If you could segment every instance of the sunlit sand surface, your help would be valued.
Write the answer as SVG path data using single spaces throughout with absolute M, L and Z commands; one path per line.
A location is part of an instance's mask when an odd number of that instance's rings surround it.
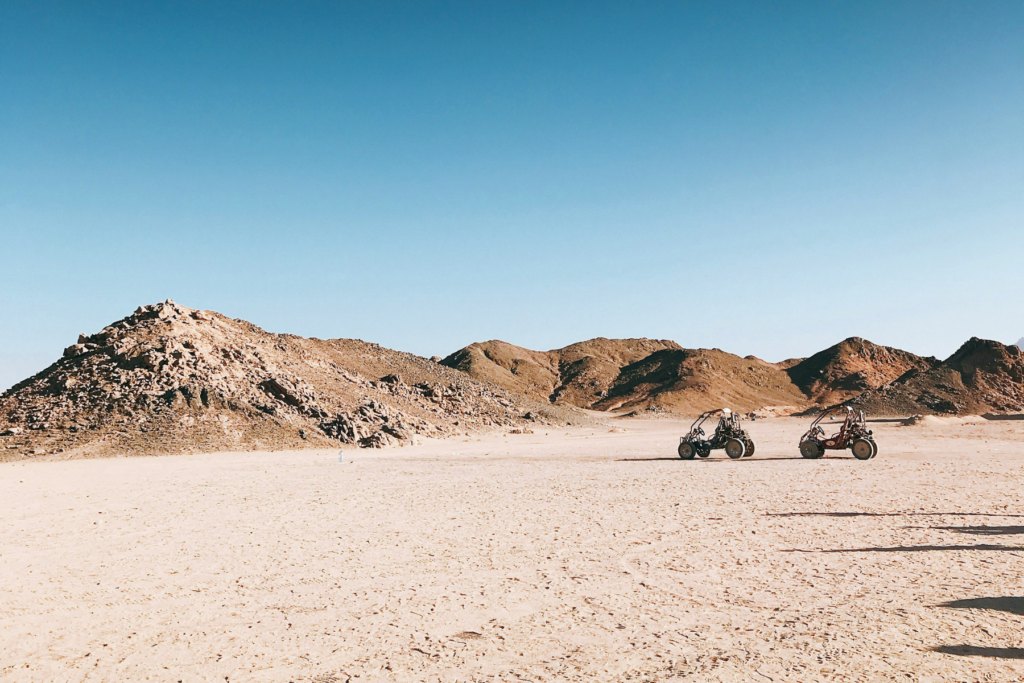
M 1024 423 L 878 425 L 879 457 L 860 463 L 844 452 L 815 462 L 799 458 L 795 443 L 808 421 L 783 418 L 746 424 L 759 445 L 754 458 L 731 462 L 718 450 L 708 460 L 680 461 L 673 453 L 686 424 L 669 421 L 619 421 L 625 432 L 594 429 L 430 442 L 420 446 L 380 451 L 314 451 L 0 464 L 0 581 L 0 679 L 7 681 L 617 681 L 882 681 L 1019 680 L 1024 677 L 1024 512 L 1019 491 L 1024 475 Z

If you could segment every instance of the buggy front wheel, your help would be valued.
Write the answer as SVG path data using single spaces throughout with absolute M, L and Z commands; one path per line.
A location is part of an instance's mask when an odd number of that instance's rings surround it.
M 747 440 L 745 443 L 746 448 L 745 452 L 744 457 L 753 457 L 755 450 L 755 443 L 751 440 Z
M 802 457 L 808 459 L 820 459 L 824 453 L 823 448 L 816 442 L 812 440 L 807 440 L 800 443 L 799 449 Z
M 855 439 L 851 446 L 851 450 L 855 458 L 859 460 L 868 460 L 872 458 L 877 451 L 875 446 L 867 439 Z
M 743 457 L 746 451 L 746 446 L 744 442 L 735 438 L 731 438 L 726 441 L 725 448 L 725 452 L 730 459 L 739 459 Z
M 693 444 L 684 441 L 679 444 L 677 451 L 680 458 L 686 460 L 692 460 L 697 453 L 697 450 Z

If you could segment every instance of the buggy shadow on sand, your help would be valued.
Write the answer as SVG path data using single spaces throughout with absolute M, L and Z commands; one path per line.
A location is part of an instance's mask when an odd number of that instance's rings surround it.
M 848 405 L 845 409 L 845 419 L 837 433 L 827 438 L 820 424 L 825 417 L 838 413 L 842 408 L 835 407 L 824 410 L 815 419 L 808 430 L 800 439 L 799 448 L 801 455 L 808 459 L 821 459 L 827 450 L 841 450 L 850 449 L 857 460 L 868 460 L 877 456 L 878 448 L 871 430 L 867 429 L 864 411 L 856 411 Z
M 691 460 L 696 456 L 707 458 L 713 449 L 724 449 L 729 458 L 736 459 L 753 456 L 755 444 L 746 431 L 741 428 L 738 414 L 727 408 L 721 408 L 703 413 L 694 421 L 687 435 L 681 437 L 677 452 L 681 459 Z M 715 416 L 719 417 L 718 424 L 710 439 L 706 439 L 702 426 L 706 421 Z

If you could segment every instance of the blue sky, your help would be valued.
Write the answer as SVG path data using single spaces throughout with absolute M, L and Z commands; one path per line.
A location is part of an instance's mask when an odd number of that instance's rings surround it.
M 971 335 L 1014 342 L 1024 328 L 1024 2 L 927 2 L 711 3 L 425 3 L 90 3 L 4 2 L 0 17 L 0 389 L 44 367 L 78 336 L 164 298 L 250 320 L 271 331 L 365 339 L 423 355 L 444 355 L 473 341 L 496 338 L 545 350 L 595 336 L 664 338 L 774 360 L 809 354 L 852 335 L 943 358 Z

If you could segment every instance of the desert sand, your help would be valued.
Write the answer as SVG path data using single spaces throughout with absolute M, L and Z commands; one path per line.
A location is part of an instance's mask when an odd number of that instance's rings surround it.
M 484 436 L 372 451 L 315 450 L 8 463 L 0 465 L 0 678 L 4 681 L 663 681 L 1010 681 L 1024 679 L 1024 512 L 1019 492 L 1024 473 L 1024 423 L 932 419 L 916 426 L 876 425 L 880 454 L 864 463 L 844 453 L 814 462 L 798 458 L 795 443 L 808 420 L 780 417 L 747 424 L 759 447 L 754 458 L 731 462 L 718 450 L 708 460 L 680 461 L 673 452 L 686 423 L 668 420 L 612 420 L 600 428 Z

